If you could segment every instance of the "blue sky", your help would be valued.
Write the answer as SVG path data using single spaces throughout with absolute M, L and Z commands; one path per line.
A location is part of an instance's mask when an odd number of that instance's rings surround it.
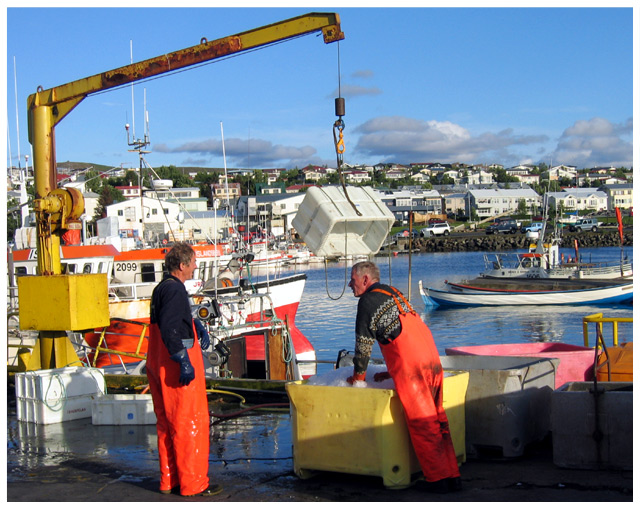
M 436 162 L 495 163 L 511 166 L 522 163 L 568 164 L 581 168 L 605 165 L 633 167 L 632 130 L 633 106 L 633 10 L 630 2 L 615 3 L 619 8 L 366 8 L 362 7 L 238 8 L 6 8 L 7 43 L 6 62 L 7 124 L 11 162 L 17 165 L 18 145 L 24 167 L 24 155 L 29 153 L 26 110 L 27 97 L 40 85 L 46 89 L 129 64 L 132 46 L 134 62 L 196 45 L 204 36 L 210 41 L 314 11 L 338 12 L 346 38 L 338 44 L 324 44 L 321 37 L 309 36 L 134 86 L 136 137 L 143 135 L 143 101 L 146 93 L 151 151 L 145 158 L 153 168 L 163 165 L 223 167 L 221 122 L 223 126 L 227 167 L 290 168 L 311 164 L 337 166 L 332 131 L 338 86 L 346 102 L 344 163 L 356 164 Z M 77 161 L 129 167 L 137 166 L 137 155 L 128 151 L 125 123 L 133 124 L 131 87 L 87 97 L 56 128 L 57 162 Z M 17 83 L 19 142 L 17 136 L 14 76 Z

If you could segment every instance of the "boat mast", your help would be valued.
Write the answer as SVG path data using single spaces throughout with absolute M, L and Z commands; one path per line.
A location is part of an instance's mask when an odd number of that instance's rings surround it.
M 225 180 L 225 190 L 227 205 L 227 213 L 231 215 L 231 224 L 232 230 L 235 234 L 236 230 L 234 218 L 234 214 L 233 210 L 230 205 L 229 193 L 227 168 L 226 159 L 225 145 L 224 138 L 223 125 L 222 120 L 220 123 L 223 160 Z M 241 241 L 241 239 L 238 240 Z
M 140 221 L 140 237 L 144 245 L 144 215 L 143 192 L 143 164 L 144 160 L 143 155 L 152 152 L 144 149 L 149 146 L 150 142 L 148 128 L 148 112 L 146 108 L 146 89 L 144 89 L 144 105 L 145 127 L 143 139 L 135 139 L 135 123 L 133 119 L 135 115 L 132 110 L 132 117 L 133 130 L 131 134 L 132 140 L 130 139 L 129 124 L 125 124 L 125 128 L 127 132 L 127 144 L 133 148 L 128 151 L 131 152 L 137 152 L 139 157 L 139 172 L 140 212 L 141 216 Z M 133 111 L 133 90 L 132 92 L 132 109 Z M 132 90 L 134 85 L 133 83 L 132 83 Z

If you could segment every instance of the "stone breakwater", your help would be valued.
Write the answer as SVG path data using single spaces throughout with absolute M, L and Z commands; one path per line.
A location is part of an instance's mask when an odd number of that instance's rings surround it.
M 528 248 L 533 239 L 526 238 L 524 234 L 501 234 L 487 235 L 483 232 L 476 234 L 466 234 L 462 236 L 441 236 L 429 238 L 419 238 L 413 240 L 413 249 L 422 252 L 488 251 L 505 251 Z M 604 232 L 565 233 L 562 238 L 561 247 L 574 248 L 574 239 L 578 239 L 578 247 L 617 247 L 621 244 L 618 230 Z M 406 251 L 408 247 L 408 240 L 399 240 L 396 246 L 391 246 L 391 251 Z M 623 237 L 625 246 L 633 246 L 633 232 L 624 232 Z M 550 237 L 546 235 L 545 240 L 550 241 Z

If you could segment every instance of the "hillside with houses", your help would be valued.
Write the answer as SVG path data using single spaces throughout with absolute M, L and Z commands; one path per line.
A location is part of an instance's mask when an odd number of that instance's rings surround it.
M 230 228 L 238 228 L 242 231 L 267 231 L 276 236 L 292 235 L 292 221 L 308 186 L 348 185 L 372 187 L 394 215 L 398 225 L 406 225 L 411 214 L 415 217 L 447 216 L 451 220 L 463 222 L 481 222 L 497 216 L 512 214 L 540 215 L 545 202 L 553 215 L 603 213 L 619 208 L 631 213 L 633 205 L 632 169 L 605 167 L 579 169 L 571 166 L 521 165 L 509 168 L 498 165 L 443 164 L 439 163 L 381 164 L 370 166 L 344 166 L 341 172 L 334 168 L 309 165 L 303 168 L 239 169 L 162 167 L 151 172 L 144 168 L 141 176 L 138 168 L 108 167 L 87 163 L 58 163 L 58 187 L 73 187 L 81 191 L 85 199 L 85 210 L 81 227 L 83 239 L 120 238 L 123 250 L 170 240 L 209 241 L 227 236 Z M 33 214 L 28 207 L 33 187 L 33 168 L 8 168 L 8 242 L 13 241 L 15 229 L 33 227 Z

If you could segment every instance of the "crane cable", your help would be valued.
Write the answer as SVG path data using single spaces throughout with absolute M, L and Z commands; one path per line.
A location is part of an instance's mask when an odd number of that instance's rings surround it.
M 358 216 L 362 215 L 349 197 L 344 180 L 342 169 L 344 162 L 344 158 L 345 146 L 343 132 L 345 125 L 342 118 L 345 114 L 345 100 L 341 95 L 340 45 L 338 40 L 337 45 L 338 57 L 337 55 L 338 77 L 338 96 L 335 100 L 335 113 L 338 118 L 333 125 L 333 135 L 337 161 L 337 169 L 341 185 L 346 198 Z M 324 261 L 325 275 L 325 284 L 327 296 L 332 300 L 339 300 L 344 294 L 347 287 L 348 272 L 347 255 L 347 225 L 345 224 L 344 232 L 345 234 L 345 245 L 344 249 L 345 263 L 345 271 L 343 288 L 341 292 L 337 297 L 333 297 L 329 292 L 328 271 L 328 266 L 326 256 Z
M 340 44 L 338 40 L 337 47 L 338 55 L 337 59 L 338 71 L 338 96 L 335 100 L 335 113 L 338 118 L 334 123 L 333 128 L 334 145 L 335 145 L 337 160 L 337 168 L 341 184 L 347 200 L 353 208 L 357 215 L 361 216 L 362 214 L 351 200 L 348 195 L 342 171 L 344 160 L 345 145 L 343 132 L 345 127 L 345 124 L 342 118 L 345 114 L 345 100 L 341 95 Z

